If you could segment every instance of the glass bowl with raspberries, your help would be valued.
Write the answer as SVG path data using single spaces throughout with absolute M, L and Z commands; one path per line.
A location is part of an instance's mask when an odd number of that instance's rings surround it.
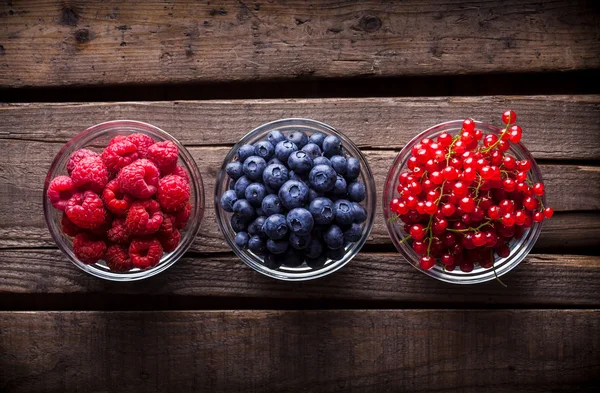
M 496 279 L 504 285 L 499 278 L 518 265 L 531 250 L 541 231 L 541 222 L 553 215 L 553 209 L 546 206 L 545 192 L 541 171 L 525 146 L 520 143 L 523 130 L 516 123 L 517 117 L 514 111 L 506 111 L 501 115 L 502 128 L 469 119 L 438 124 L 424 131 L 409 142 L 397 156 L 388 174 L 383 195 L 383 206 L 387 229 L 396 247 L 409 263 L 426 274 L 442 281 L 460 284 L 474 284 Z
M 116 120 L 95 125 L 80 133 L 64 145 L 52 163 L 45 180 L 43 205 L 46 222 L 50 232 L 57 245 L 75 265 L 94 276 L 113 281 L 131 281 L 150 277 L 166 269 L 174 263 L 187 251 L 197 234 L 204 211 L 204 193 L 201 175 L 192 156 L 176 139 L 158 127 L 138 121 Z
M 356 146 L 346 137 L 329 125 L 309 119 L 282 119 L 259 126 L 242 138 L 226 156 L 217 180 L 214 200 L 218 224 L 228 243 L 242 261 L 258 272 L 277 279 L 295 281 L 319 278 L 340 269 L 356 255 L 367 240 L 373 225 L 376 205 L 376 194 L 373 176 L 365 158 Z

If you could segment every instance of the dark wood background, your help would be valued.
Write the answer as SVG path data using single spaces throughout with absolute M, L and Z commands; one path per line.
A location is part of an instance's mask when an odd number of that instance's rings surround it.
M 0 2 L 0 392 L 200 392 L 340 392 L 597 392 L 600 387 L 600 10 L 595 1 L 461 1 L 457 0 L 357 1 L 105 1 L 10 0 Z M 379 206 L 374 229 L 364 250 L 344 269 L 323 279 L 301 283 L 278 282 L 255 273 L 231 253 L 217 227 L 211 202 L 216 174 L 225 154 L 244 133 L 265 122 L 286 117 L 309 117 L 329 123 L 349 136 L 365 152 L 380 191 L 390 165 L 400 148 L 421 130 L 442 121 L 471 117 L 496 124 L 503 110 L 514 109 L 525 131 L 524 141 L 540 164 L 555 216 L 544 224 L 542 235 L 528 258 L 503 279 L 508 289 L 494 282 L 469 287 L 440 283 L 416 271 L 393 249 Z M 64 142 L 92 124 L 124 118 L 149 122 L 167 130 L 187 146 L 203 173 L 207 212 L 191 251 L 166 272 L 139 283 L 111 283 L 88 276 L 69 263 L 52 242 L 42 215 L 42 186 L 48 166 Z

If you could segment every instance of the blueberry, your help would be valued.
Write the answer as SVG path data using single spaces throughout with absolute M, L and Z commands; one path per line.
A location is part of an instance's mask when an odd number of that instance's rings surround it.
M 333 168 L 337 173 L 337 174 L 344 175 L 347 169 L 347 161 L 345 157 L 340 155 L 335 155 L 330 158 L 330 161 Z
M 350 227 L 344 231 L 344 240 L 347 242 L 354 242 L 358 241 L 361 237 L 362 233 L 362 229 L 360 225 L 356 223 L 353 223 Z
M 360 164 L 359 160 L 353 157 L 349 157 L 347 160 L 346 178 L 350 181 L 355 180 L 359 177 L 360 173 Z
M 248 244 L 249 236 L 247 232 L 238 232 L 235 237 L 235 243 L 238 247 L 243 248 Z
M 315 165 L 311 170 L 309 174 L 309 184 L 316 190 L 322 192 L 326 192 L 331 191 L 334 187 L 337 180 L 337 176 L 335 171 L 332 167 L 325 165 Z
M 240 163 L 244 163 L 246 159 L 253 155 L 254 155 L 254 146 L 247 144 L 242 146 L 238 149 L 238 160 Z
M 332 166 L 331 162 L 328 158 L 323 156 L 319 156 L 313 160 L 313 164 L 314 166 L 321 165 L 325 165 Z
M 322 268 L 325 264 L 327 260 L 327 256 L 322 255 L 316 258 L 306 258 L 306 263 L 310 268 L 314 269 L 318 269 Z
M 278 190 L 289 178 L 289 172 L 287 168 L 283 165 L 279 164 L 272 164 L 267 166 L 263 173 L 262 177 L 265 184 L 275 190 Z
M 340 138 L 334 135 L 329 135 L 324 139 L 322 149 L 325 156 L 330 157 L 336 155 L 340 155 L 342 151 Z
M 243 174 L 243 167 L 241 163 L 237 161 L 233 161 L 235 162 L 230 162 L 226 167 L 226 172 L 231 179 L 236 180 L 240 178 Z
M 237 180 L 235 184 L 234 189 L 238 198 L 243 199 L 241 198 L 245 198 L 245 191 L 248 186 L 252 183 L 246 176 L 242 176 Z
M 286 218 L 281 214 L 275 214 L 268 217 L 263 225 L 263 230 L 270 239 L 277 240 L 285 238 L 288 233 L 288 228 L 286 222 Z
M 261 253 L 265 251 L 265 243 L 263 239 L 256 235 L 255 235 L 251 237 L 250 238 L 248 242 L 248 248 L 252 251 L 256 253 Z
M 331 249 L 327 250 L 327 254 L 326 252 L 328 258 L 335 261 L 340 260 L 344 257 L 346 252 L 344 248 L 345 247 L 341 247 L 337 249 Z
M 255 216 L 255 210 L 247 199 L 239 199 L 234 203 L 233 208 L 234 212 L 237 213 L 240 218 L 244 220 L 249 221 Z
M 264 258 L 264 265 L 268 268 L 274 270 L 278 269 L 283 263 L 283 256 L 281 255 L 277 255 L 269 253 L 267 253 Z
M 287 239 L 279 240 L 268 239 L 266 243 L 267 250 L 270 252 L 274 254 L 281 254 L 285 252 L 288 248 L 288 243 Z
M 221 205 L 223 209 L 227 212 L 233 212 L 233 206 L 234 204 L 237 200 L 238 199 L 235 191 L 231 190 L 229 190 L 224 193 L 223 194 L 221 198 Z
M 318 197 L 322 196 L 322 193 L 320 193 L 311 188 L 309 188 L 308 202 L 310 203 L 313 200 Z
M 311 236 L 310 234 L 304 235 L 300 235 L 293 233 L 289 236 L 289 243 L 291 247 L 297 250 L 301 250 L 306 249 L 309 245 L 311 241 Z
M 312 259 L 317 258 L 322 254 L 323 250 L 323 245 L 321 241 L 317 238 L 313 237 L 312 238 L 310 242 L 304 252 L 307 258 L 311 258 Z
M 293 131 L 289 133 L 287 137 L 289 141 L 293 142 L 297 147 L 301 149 L 303 147 L 308 143 L 308 137 L 304 132 L 300 131 Z
M 239 232 L 247 230 L 246 229 L 247 221 L 243 219 L 238 215 L 237 214 L 233 214 L 230 221 L 232 227 L 235 232 Z
M 261 157 L 266 161 L 270 160 L 274 155 L 274 151 L 275 149 L 273 145 L 268 141 L 259 141 L 254 144 L 254 148 L 255 150 L 254 155 Z
M 282 205 L 287 209 L 290 210 L 297 207 L 303 206 L 307 202 L 308 198 L 309 189 L 306 184 L 300 181 L 294 180 L 289 180 L 283 184 L 279 191 L 278 195 Z
M 344 241 L 343 233 L 340 227 L 336 225 L 331 225 L 324 234 L 324 241 L 328 248 L 333 249 L 337 249 L 344 246 Z
M 300 150 L 306 152 L 313 160 L 318 157 L 321 156 L 321 149 L 316 144 L 312 143 L 308 143 Z
M 284 165 L 285 164 L 278 159 L 276 158 L 272 158 L 267 162 L 267 166 L 274 164 Z
M 294 151 L 289 157 L 287 163 L 289 168 L 293 170 L 297 174 L 301 175 L 309 172 L 313 165 L 312 159 L 310 157 L 307 152 L 301 151 Z
M 335 214 L 333 208 L 333 203 L 329 198 L 319 197 L 310 202 L 309 210 L 313 217 L 316 224 L 323 225 L 331 223 L 335 219 Z
M 354 220 L 355 223 L 362 223 L 366 220 L 367 216 L 367 213 L 364 207 L 359 204 L 355 202 L 352 203 L 353 208 Z
M 252 183 L 245 189 L 245 199 L 254 207 L 260 207 L 263 199 L 267 194 L 266 190 L 264 185 L 260 183 Z
M 294 208 L 288 212 L 286 220 L 289 230 L 293 233 L 300 235 L 309 235 L 314 225 L 314 220 L 310 212 L 303 208 Z
M 337 196 L 341 196 L 345 195 L 347 191 L 347 187 L 346 180 L 340 175 L 338 175 L 334 186 L 332 190 L 332 194 Z
M 248 234 L 254 236 L 252 235 L 257 235 L 262 238 L 266 237 L 266 235 L 263 230 L 262 228 L 266 220 L 266 216 L 259 216 L 249 225 L 248 226 Z
M 304 258 L 297 252 L 294 250 L 290 248 L 288 248 L 286 252 L 283 255 L 283 263 L 285 266 L 292 267 L 297 267 L 301 266 L 304 262 Z
M 293 152 L 298 150 L 298 148 L 292 141 L 286 140 L 287 141 L 282 141 L 277 144 L 275 148 L 275 154 L 277 159 L 286 164 L 288 159 Z
M 282 206 L 278 196 L 274 194 L 270 194 L 265 197 L 262 202 L 262 210 L 264 211 L 264 215 L 269 216 L 276 214 L 283 213 L 283 206 Z
M 274 146 L 276 146 L 279 142 L 287 140 L 286 139 L 285 135 L 280 131 L 278 130 L 274 130 L 269 132 L 266 139 Z
M 325 135 L 321 133 L 317 132 L 311 135 L 309 139 L 309 143 L 313 143 L 322 148 L 324 139 L 325 139 Z
M 344 199 L 336 200 L 333 205 L 333 209 L 335 213 L 337 223 L 343 225 L 351 224 L 354 220 L 354 211 L 353 207 L 352 202 Z
M 266 161 L 262 157 L 256 156 L 251 156 L 244 161 L 243 168 L 244 173 L 247 178 L 253 181 L 259 181 L 262 177 L 263 172 L 266 167 Z
M 349 200 L 355 202 L 360 202 L 364 200 L 366 196 L 366 189 L 364 184 L 360 182 L 353 182 L 348 185 L 347 190 Z

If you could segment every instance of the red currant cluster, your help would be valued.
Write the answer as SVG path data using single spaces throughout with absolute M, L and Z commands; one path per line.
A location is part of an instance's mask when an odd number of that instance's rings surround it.
M 470 119 L 464 120 L 460 134 L 453 136 L 447 133 L 440 134 L 436 141 L 426 137 L 413 146 L 407 166 L 409 170 L 400 174 L 398 188 L 399 196 L 391 201 L 389 209 L 404 222 L 404 229 L 409 234 L 402 242 L 412 239 L 412 248 L 421 256 L 420 267 L 427 270 L 432 268 L 439 261 L 445 270 L 451 271 L 458 267 L 464 272 L 471 272 L 476 265 L 486 268 L 494 267 L 494 254 L 504 258 L 510 255 L 509 243 L 513 239 L 522 237 L 525 229 L 553 215 L 553 208 L 543 206 L 542 197 L 545 191 L 542 183 L 532 184 L 528 178 L 531 162 L 527 160 L 518 160 L 507 153 L 511 143 L 518 143 L 522 136 L 522 128 L 515 124 L 516 114 L 512 111 L 505 111 L 501 118 L 506 127 L 500 135 L 492 134 L 484 135 L 482 131 L 475 128 L 475 122 Z

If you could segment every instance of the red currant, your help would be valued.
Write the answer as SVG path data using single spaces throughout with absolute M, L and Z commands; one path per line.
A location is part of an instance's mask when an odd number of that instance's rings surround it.
M 469 197 L 465 197 L 460 200 L 459 205 L 462 209 L 464 212 L 469 213 L 473 211 L 476 205 L 474 200 Z
M 548 219 L 552 217 L 554 213 L 554 210 L 550 207 L 548 207 L 544 209 L 544 217 Z
M 522 131 L 521 127 L 517 125 L 514 125 L 510 127 L 509 132 L 509 140 L 513 143 L 519 143 L 522 137 Z
M 516 121 L 517 117 L 515 112 L 511 110 L 507 110 L 509 111 L 505 111 L 502 115 L 502 122 L 505 124 L 514 124 Z
M 535 183 L 532 189 L 534 194 L 538 196 L 542 196 L 544 194 L 545 190 L 545 188 L 543 184 L 541 183 Z
M 471 119 L 466 119 L 463 121 L 462 128 L 463 130 L 469 133 L 470 133 L 474 132 L 475 128 L 475 122 Z
M 412 225 L 409 232 L 413 239 L 416 240 L 422 240 L 425 238 L 426 232 L 425 228 L 420 224 L 414 224 L 416 225 Z
M 434 267 L 435 265 L 435 259 L 429 256 L 422 256 L 420 260 L 419 265 L 422 269 L 427 270 L 428 270 Z

